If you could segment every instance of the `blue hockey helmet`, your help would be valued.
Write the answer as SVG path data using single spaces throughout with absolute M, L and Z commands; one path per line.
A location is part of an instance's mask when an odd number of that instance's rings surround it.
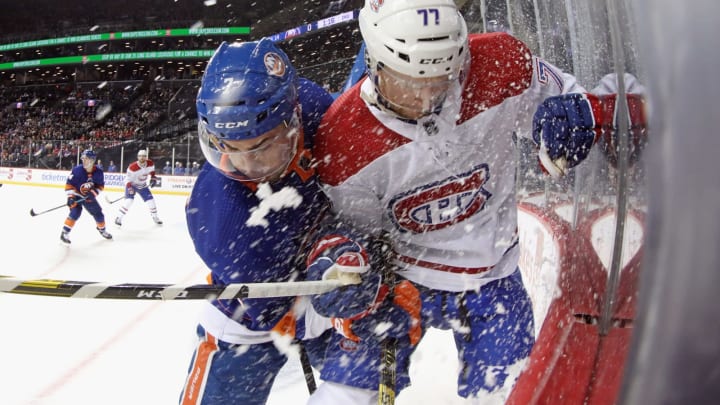
M 214 53 L 207 65 L 196 100 L 198 119 L 198 131 L 201 147 L 208 162 L 233 179 L 249 181 L 257 181 L 284 171 L 296 153 L 298 135 L 300 131 L 296 72 L 285 53 L 268 38 L 257 41 L 237 43 L 223 42 Z
M 93 159 L 93 160 L 97 159 L 97 155 L 93 150 L 87 149 L 88 150 L 84 150 L 81 154 L 81 158 L 86 158 Z
M 84 168 L 88 171 L 92 171 L 95 164 L 95 160 L 98 158 L 96 154 L 93 150 L 87 149 L 82 152 L 80 157 Z

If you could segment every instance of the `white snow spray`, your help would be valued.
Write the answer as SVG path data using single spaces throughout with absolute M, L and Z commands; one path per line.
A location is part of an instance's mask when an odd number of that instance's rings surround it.
M 265 217 L 271 210 L 278 211 L 284 208 L 297 208 L 303 200 L 295 188 L 284 186 L 280 191 L 273 193 L 271 187 L 266 183 L 261 183 L 258 188 L 256 195 L 260 200 L 260 204 L 251 210 L 251 214 L 246 223 L 249 226 L 258 226 L 267 227 L 269 224 Z

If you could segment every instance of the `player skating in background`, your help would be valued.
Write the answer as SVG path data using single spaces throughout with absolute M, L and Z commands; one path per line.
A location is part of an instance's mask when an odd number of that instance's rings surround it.
M 146 203 L 154 222 L 159 225 L 163 223 L 158 216 L 157 211 L 157 205 L 150 188 L 160 185 L 160 178 L 156 176 L 154 162 L 148 158 L 148 152 L 142 148 L 137 155 L 138 160 L 130 164 L 127 169 L 126 178 L 125 197 L 115 220 L 116 226 L 121 226 L 123 218 L 133 204 L 136 194 L 139 194 L 142 199 Z
M 102 237 L 106 239 L 112 239 L 112 235 L 108 233 L 105 227 L 105 219 L 102 208 L 98 202 L 97 198 L 99 194 L 104 188 L 104 172 L 95 165 L 96 157 L 96 153 L 91 150 L 84 150 L 80 156 L 81 164 L 74 167 L 71 172 L 66 181 L 65 190 L 67 197 L 67 204 L 70 210 L 68 215 L 64 222 L 60 238 L 63 243 L 70 244 L 69 234 L 82 213 L 84 207 L 93 217 L 96 223 L 96 228 Z
M 221 44 L 208 63 L 197 98 L 198 130 L 201 147 L 207 161 L 201 168 L 186 206 L 187 227 L 196 251 L 211 271 L 209 281 L 215 285 L 305 280 L 306 270 L 304 264 L 307 239 L 327 202 L 316 179 L 310 148 L 322 114 L 332 102 L 332 97 L 317 84 L 298 77 L 287 56 L 268 39 L 257 42 Z M 275 378 L 287 359 L 284 352 L 291 336 L 306 339 L 320 334 L 329 327 L 329 320 L 310 315 L 300 317 L 309 306 L 308 299 L 296 301 L 294 297 L 216 301 L 206 303 L 197 330 L 199 341 L 192 360 L 180 404 L 237 404 L 252 405 L 265 403 Z M 311 360 L 318 358 L 322 340 L 305 341 Z M 278 342 L 275 331 L 289 334 Z M 310 326 L 313 319 L 318 320 L 319 330 Z
M 311 398 L 310 404 L 368 404 L 377 403 L 382 337 L 397 338 L 397 390 L 409 385 L 409 358 L 420 333 L 412 319 L 419 311 L 423 330 L 432 327 L 453 331 L 459 358 L 458 394 L 502 404 L 528 358 L 534 342 L 531 304 L 518 269 L 517 219 L 515 175 L 518 162 L 512 133 L 534 139 L 545 169 L 558 176 L 585 159 L 595 139 L 593 111 L 598 104 L 573 78 L 542 59 L 535 58 L 523 43 L 506 33 L 467 34 L 466 24 L 452 0 L 367 0 L 359 16 L 359 26 L 366 48 L 367 77 L 339 97 L 325 115 L 316 139 L 315 154 L 319 162 L 319 175 L 340 219 L 371 235 L 386 234 L 393 246 L 395 274 L 411 297 L 413 285 L 422 299 L 422 309 L 405 306 L 378 307 L 377 280 L 374 268 L 364 275 L 363 285 L 314 296 L 313 303 L 320 314 L 341 318 L 333 324 L 339 329 L 320 375 L 325 382 Z M 311 276 L 327 277 L 327 268 L 337 256 L 336 246 L 315 253 L 319 260 L 310 263 Z M 370 336 L 362 323 L 364 317 L 385 310 L 389 328 L 376 328 Z M 354 300 L 347 291 L 357 289 Z

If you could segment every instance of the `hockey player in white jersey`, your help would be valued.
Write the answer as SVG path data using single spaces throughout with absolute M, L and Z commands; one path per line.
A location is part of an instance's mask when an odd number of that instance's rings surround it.
M 339 219 L 370 235 L 388 234 L 394 250 L 395 277 L 416 287 L 423 303 L 420 311 L 422 332 L 429 327 L 453 330 L 460 363 L 458 391 L 459 395 L 502 404 L 529 356 L 534 340 L 531 304 L 519 273 L 515 176 L 518 161 L 512 134 L 535 140 L 542 165 L 551 175 L 562 175 L 586 158 L 597 135 L 594 113 L 599 107 L 597 98 L 586 93 L 574 78 L 544 60 L 533 56 L 525 44 L 506 33 L 469 34 L 453 0 L 367 0 L 359 16 L 359 27 L 366 46 L 367 76 L 336 100 L 324 116 L 315 144 L 320 176 Z M 391 307 L 386 316 L 391 328 L 375 328 L 369 336 L 362 318 L 387 308 L 378 304 L 383 289 L 359 287 L 355 301 L 347 297 L 349 287 L 313 297 L 313 306 L 322 315 L 339 318 L 333 323 L 340 332 L 326 358 L 321 377 L 325 382 L 311 398 L 310 404 L 377 403 L 382 337 L 397 337 L 397 392 L 409 384 L 408 367 L 417 332 L 409 314 Z M 332 247 L 315 252 L 309 267 L 311 275 L 327 277 L 338 246 L 327 243 Z M 348 320 L 348 306 L 358 307 L 365 300 L 366 311 L 355 311 Z M 376 271 L 358 267 L 358 273 Z M 372 282 L 375 274 L 363 274 Z
M 160 185 L 160 178 L 156 176 L 154 163 L 148 156 L 147 150 L 141 149 L 137 155 L 137 160 L 129 165 L 127 171 L 126 176 L 125 197 L 115 220 L 116 226 L 121 226 L 123 218 L 134 203 L 135 194 L 139 194 L 146 203 L 154 222 L 159 225 L 164 224 L 157 214 L 157 205 L 150 189 Z

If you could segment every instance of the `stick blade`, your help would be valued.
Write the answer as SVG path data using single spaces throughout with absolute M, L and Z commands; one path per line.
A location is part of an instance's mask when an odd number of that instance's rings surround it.
M 31 208 L 30 210 L 30 214 L 31 216 L 35 216 L 37 215 L 34 210 L 34 209 Z

